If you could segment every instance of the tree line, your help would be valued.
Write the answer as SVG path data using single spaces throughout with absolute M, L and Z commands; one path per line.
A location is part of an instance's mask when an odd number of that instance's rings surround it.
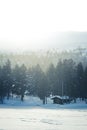
M 39 64 L 38 64 L 35 66 L 30 68 L 26 68 L 26 67 L 23 63 L 21 66 L 17 65 L 15 65 L 14 69 L 11 65 L 11 64 L 10 60 L 7 60 L 5 64 L 2 66 L 0 66 L 0 102 L 3 103 L 5 97 L 6 98 L 9 100 L 10 96 L 18 95 L 20 98 L 22 102 L 24 100 L 24 96 L 25 94 L 29 95 L 38 96 L 43 102 L 44 105 L 47 101 L 47 97 L 51 95 L 50 94 L 54 95 L 67 96 L 74 99 L 77 98 L 81 98 L 84 100 L 86 97 L 87 99 L 87 66 L 84 68 L 82 63 L 81 62 L 77 64 L 71 59 L 65 59 L 63 60 L 58 61 L 56 67 L 52 64 L 50 64 L 46 72 L 44 72 L 41 68 Z
M 77 64 L 81 61 L 84 67 L 86 67 L 87 63 L 87 48 L 82 48 L 78 47 L 80 48 L 76 48 L 73 50 L 67 50 L 59 51 L 58 49 L 46 50 L 31 51 L 27 52 L 20 52 L 16 53 L 15 51 L 15 53 L 7 52 L 8 53 L 4 52 L 0 52 L 0 65 L 3 66 L 7 60 L 8 58 L 11 62 L 11 66 L 14 67 L 15 67 L 15 66 L 17 63 L 20 67 L 23 63 L 27 68 L 31 68 L 32 66 L 36 66 L 38 63 L 43 71 L 47 71 L 48 68 L 51 63 L 52 63 L 55 67 L 60 59 L 62 60 L 67 59 L 73 59 L 76 63 Z

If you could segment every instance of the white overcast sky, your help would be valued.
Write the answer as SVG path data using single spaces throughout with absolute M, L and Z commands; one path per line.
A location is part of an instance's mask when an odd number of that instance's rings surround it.
M 28 49 L 45 48 L 51 46 L 51 44 L 53 48 L 55 36 L 59 36 L 61 35 L 60 32 L 69 31 L 75 31 L 82 32 L 87 31 L 87 0 L 0 0 L 0 49 L 20 49 L 18 50 L 24 49 Z M 59 42 L 57 41 L 56 40 L 57 47 L 60 46 L 61 46 Z

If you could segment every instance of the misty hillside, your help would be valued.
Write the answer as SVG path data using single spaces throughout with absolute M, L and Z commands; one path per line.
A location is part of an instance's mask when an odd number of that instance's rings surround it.
M 49 48 L 50 46 L 54 48 L 58 48 L 62 50 L 67 49 L 68 50 L 69 49 L 73 49 L 79 47 L 87 47 L 87 32 L 63 32 L 59 33 L 53 33 L 51 37 L 50 43 L 49 44 Z
M 32 36 L 31 41 L 22 41 L 18 42 L 14 40 L 14 42 L 3 39 L 4 40 L 0 40 L 0 51 L 3 52 L 3 51 L 10 52 L 18 52 L 29 51 L 33 50 L 31 51 L 43 50 L 58 49 L 60 51 L 68 50 L 70 49 L 74 49 L 80 47 L 87 47 L 87 32 L 74 32 L 68 31 L 70 32 L 52 32 L 48 33 L 44 34 L 46 33 L 42 33 L 41 32 L 40 37 L 38 33 L 35 37 L 37 38 L 34 38 L 34 36 Z

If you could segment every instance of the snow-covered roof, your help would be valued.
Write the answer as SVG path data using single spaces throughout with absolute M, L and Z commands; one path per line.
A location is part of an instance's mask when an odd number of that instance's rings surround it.
M 52 99 L 56 97 L 60 99 L 69 99 L 69 96 L 65 96 L 53 95 L 55 96 L 51 96 L 51 100 Z

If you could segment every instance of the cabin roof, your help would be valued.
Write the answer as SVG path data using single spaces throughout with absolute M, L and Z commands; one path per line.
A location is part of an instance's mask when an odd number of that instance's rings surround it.
M 69 99 L 69 96 L 61 96 L 55 95 L 50 98 L 52 99 L 56 98 L 61 99 Z

